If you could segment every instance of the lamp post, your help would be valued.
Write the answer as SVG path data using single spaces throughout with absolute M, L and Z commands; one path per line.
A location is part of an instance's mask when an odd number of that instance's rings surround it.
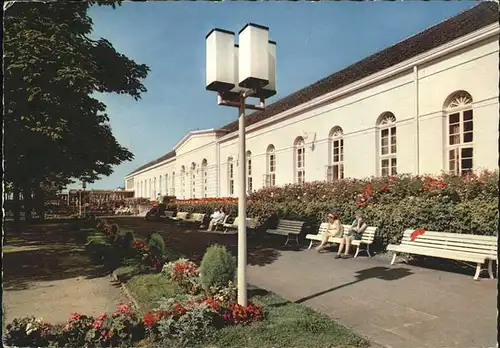
M 253 23 L 249 23 L 243 27 L 238 34 L 239 44 L 235 44 L 234 39 L 235 33 L 230 31 L 217 28 L 211 30 L 206 36 L 206 89 L 217 93 L 218 105 L 238 108 L 239 131 L 238 136 L 238 201 L 238 284 L 238 303 L 243 306 L 247 305 L 246 267 L 247 263 L 246 210 L 246 154 L 245 131 L 245 109 L 264 110 L 266 99 L 276 94 L 276 42 L 269 40 L 269 28 Z M 251 97 L 259 99 L 259 104 L 247 104 L 246 99 Z

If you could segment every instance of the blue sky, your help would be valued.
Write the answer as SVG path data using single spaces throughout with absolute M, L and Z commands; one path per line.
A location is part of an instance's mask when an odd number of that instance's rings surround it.
M 109 7 L 92 7 L 89 13 L 94 22 L 94 36 L 109 39 L 117 50 L 138 62 L 147 64 L 152 70 L 144 83 L 149 91 L 137 102 L 130 97 L 117 95 L 103 95 L 99 97 L 107 106 L 113 132 L 120 143 L 134 153 L 136 159 L 116 167 L 113 174 L 87 186 L 91 188 L 114 188 L 124 185 L 124 176 L 140 166 L 168 152 L 190 130 L 220 127 L 236 119 L 237 109 L 217 106 L 215 93 L 205 91 L 205 36 L 211 28 L 217 27 L 237 32 L 249 21 L 270 27 L 270 39 L 277 41 L 277 94 L 270 101 L 274 101 L 295 91 L 386 47 L 396 43 L 468 8 L 474 6 L 474 2 L 459 1 L 401 2 L 284 2 L 125 2 L 115 10 Z

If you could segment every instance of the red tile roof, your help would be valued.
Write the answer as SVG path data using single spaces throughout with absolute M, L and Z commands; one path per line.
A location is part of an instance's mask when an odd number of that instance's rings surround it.
M 251 125 L 278 114 L 348 85 L 440 46 L 499 21 L 499 7 L 497 3 L 492 1 L 485 1 L 476 6 L 404 40 L 347 67 L 275 102 L 269 105 L 262 111 L 255 112 L 247 116 L 246 125 Z M 176 152 L 172 151 L 163 156 L 136 169 L 130 175 L 174 156 Z M 237 131 L 238 127 L 238 120 L 221 127 L 218 131 L 229 133 Z

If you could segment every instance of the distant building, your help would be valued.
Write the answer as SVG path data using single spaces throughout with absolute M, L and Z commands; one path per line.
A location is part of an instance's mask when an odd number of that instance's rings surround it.
M 113 190 L 102 190 L 94 189 L 88 190 L 74 189 L 70 189 L 68 192 L 59 196 L 61 199 L 65 199 L 69 206 L 75 206 L 79 204 L 80 200 L 84 203 L 89 203 L 92 205 L 96 205 L 115 202 L 120 201 L 133 197 L 133 192 L 122 190 L 117 189 Z
M 443 171 L 457 174 L 482 169 L 497 169 L 499 108 L 499 45 L 498 3 L 483 2 L 478 5 L 382 51 L 366 58 L 270 105 L 263 111 L 255 112 L 247 117 L 247 154 L 245 159 L 238 158 L 238 122 L 233 122 L 219 129 L 198 130 L 187 133 L 172 150 L 163 156 L 138 168 L 125 177 L 125 188 L 137 197 L 155 198 L 158 193 L 176 196 L 180 198 L 227 196 L 234 196 L 238 186 L 236 171 L 240 160 L 247 160 L 247 186 L 249 191 L 269 186 L 320 180 L 330 181 L 348 177 L 356 178 L 393 175 L 398 173 L 437 174 Z

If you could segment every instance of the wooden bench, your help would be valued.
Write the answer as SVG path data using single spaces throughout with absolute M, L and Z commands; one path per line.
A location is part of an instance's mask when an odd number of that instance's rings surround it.
M 222 227 L 226 225 L 230 217 L 229 215 L 225 215 L 224 219 L 222 220 L 224 221 L 218 222 L 216 223 L 214 227 L 214 231 L 217 231 L 219 227 Z
M 225 219 L 225 222 L 221 224 L 223 225 L 221 226 L 225 228 L 224 232 L 228 232 L 230 228 L 231 229 L 238 229 L 238 226 L 239 216 L 236 216 L 233 222 L 232 223 L 228 223 L 226 220 L 228 219 Z M 257 225 L 257 220 L 254 218 L 246 218 L 246 220 L 247 228 L 254 229 Z
M 175 217 L 171 217 L 172 220 L 179 221 L 184 221 L 188 219 L 189 213 L 187 212 L 177 212 L 176 216 Z
M 196 213 L 191 213 L 188 218 L 184 219 L 184 222 L 193 223 L 199 223 L 200 225 L 203 224 L 206 214 Z
M 367 226 L 365 230 L 362 234 L 361 240 L 353 240 L 350 245 L 356 246 L 356 251 L 354 257 L 357 257 L 360 251 L 365 251 L 370 258 L 371 256 L 369 247 L 373 242 L 378 228 L 371 226 Z M 322 241 L 324 232 L 325 234 L 328 228 L 328 223 L 322 223 L 319 228 L 317 234 L 308 234 L 305 238 L 311 241 L 308 249 L 311 249 L 315 241 Z M 340 244 L 342 237 L 330 237 L 328 240 L 329 243 Z M 346 235 L 350 230 L 352 226 L 350 225 L 343 225 L 344 235 Z M 367 248 L 361 249 L 362 244 Z
M 291 236 L 292 236 L 296 243 L 299 244 L 298 237 L 301 232 L 304 223 L 303 221 L 285 220 L 279 220 L 276 229 L 266 229 L 266 233 L 278 235 L 282 235 L 287 237 L 286 241 L 284 245 L 287 245 L 289 241 Z
M 173 218 L 174 214 L 174 211 L 170 211 L 166 210 L 164 215 L 165 217 L 165 218 L 169 219 Z
M 468 263 L 476 263 L 476 271 L 474 276 L 474 280 L 478 280 L 481 272 L 487 270 L 490 278 L 494 279 L 492 267 L 492 263 L 497 260 L 497 236 L 487 236 L 430 231 L 425 231 L 422 235 L 418 235 L 413 242 L 410 237 L 414 231 L 409 229 L 404 231 L 400 245 L 392 244 L 388 245 L 387 250 L 394 252 L 391 265 L 395 263 L 398 253 L 403 253 L 450 259 L 469 265 Z M 481 267 L 487 263 L 487 268 Z

